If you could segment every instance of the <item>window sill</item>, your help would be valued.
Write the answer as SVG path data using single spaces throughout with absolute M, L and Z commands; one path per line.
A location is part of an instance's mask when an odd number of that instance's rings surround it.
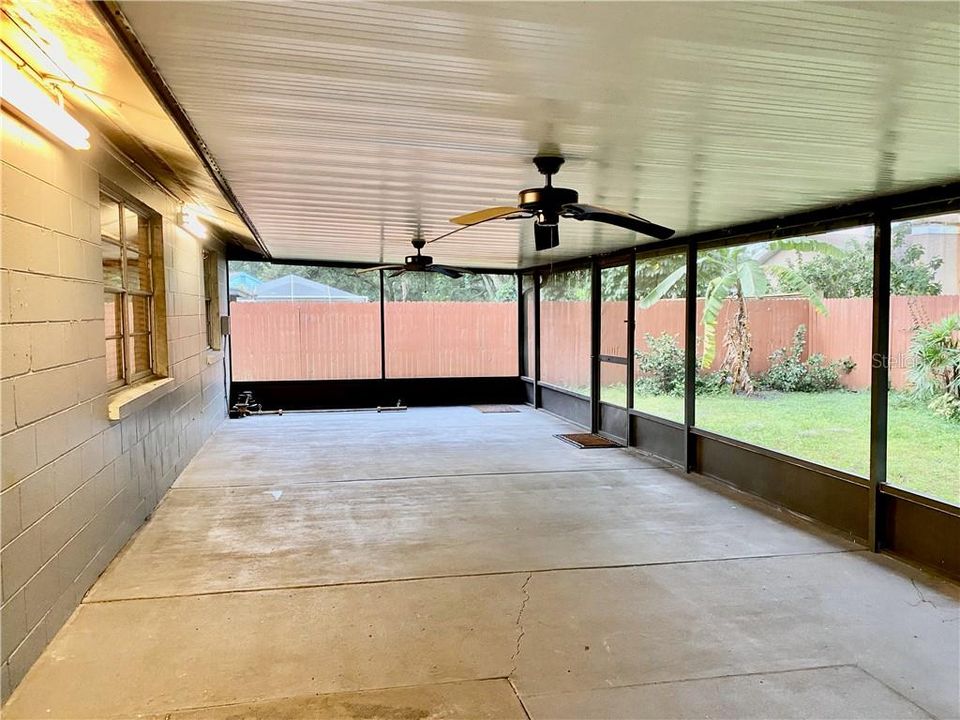
M 146 407 L 173 389 L 174 378 L 154 378 L 139 383 L 135 385 L 121 388 L 108 397 L 107 408 L 109 420 L 114 421 L 124 419 Z

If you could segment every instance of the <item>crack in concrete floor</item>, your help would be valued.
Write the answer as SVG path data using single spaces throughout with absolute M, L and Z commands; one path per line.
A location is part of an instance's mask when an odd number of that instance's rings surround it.
M 519 630 L 516 641 L 516 648 L 511 659 L 512 666 L 508 677 L 512 677 L 516 673 L 519 660 L 519 656 L 522 648 L 522 642 L 525 632 L 522 622 L 523 615 L 530 598 L 528 586 L 533 576 L 533 572 L 529 572 L 521 587 L 522 600 L 515 624 Z

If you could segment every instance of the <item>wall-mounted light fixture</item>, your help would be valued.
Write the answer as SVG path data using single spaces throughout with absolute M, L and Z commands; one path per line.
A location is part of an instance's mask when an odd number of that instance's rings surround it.
M 2 63 L 2 74 L 0 74 L 0 95 L 4 108 L 13 111 L 25 119 L 32 125 L 75 149 L 90 149 L 89 131 L 67 112 L 46 92 L 25 76 L 23 72 L 5 57 L 0 56 Z
M 189 206 L 183 206 L 180 212 L 180 218 L 179 225 L 191 234 L 198 239 L 202 240 L 206 239 L 208 232 L 206 225 L 201 221 L 200 216 L 194 209 Z

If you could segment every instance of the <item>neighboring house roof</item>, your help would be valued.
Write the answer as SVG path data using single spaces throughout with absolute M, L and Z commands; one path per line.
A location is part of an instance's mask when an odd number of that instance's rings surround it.
M 230 294 L 236 296 L 250 297 L 254 295 L 258 286 L 262 284 L 261 280 L 245 272 L 234 272 L 229 274 L 229 284 Z
M 254 300 L 261 301 L 288 300 L 305 300 L 335 302 L 368 302 L 367 298 L 321 283 L 297 275 L 292 274 L 264 282 L 257 287 Z

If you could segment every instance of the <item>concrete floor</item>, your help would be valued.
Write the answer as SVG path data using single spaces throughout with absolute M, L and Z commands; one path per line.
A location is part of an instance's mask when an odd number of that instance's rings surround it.
M 469 407 L 390 414 L 326 414 L 252 418 L 226 423 L 196 457 L 146 526 L 110 566 L 4 707 L 4 717 L 335 718 L 671 718 L 704 717 L 915 718 L 960 716 L 960 588 L 891 559 L 882 557 L 707 480 L 691 480 L 660 462 L 626 450 L 578 450 L 551 436 L 574 428 L 543 413 L 483 414 Z

